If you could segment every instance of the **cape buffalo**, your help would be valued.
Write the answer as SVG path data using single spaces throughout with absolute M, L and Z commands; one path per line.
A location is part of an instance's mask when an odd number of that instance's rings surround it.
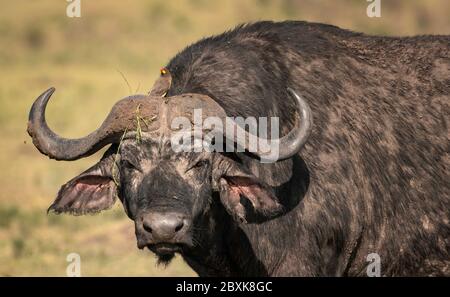
M 147 247 L 157 254 L 161 262 L 168 263 L 177 252 L 201 276 L 365 276 L 369 255 L 376 253 L 381 263 L 381 275 L 450 275 L 450 235 L 449 211 L 450 205 L 449 146 L 450 36 L 389 37 L 369 36 L 328 25 L 294 21 L 245 24 L 220 35 L 203 39 L 181 51 L 166 66 L 149 94 L 127 97 L 116 104 L 100 128 L 81 139 L 62 139 L 48 128 L 44 117 L 46 105 L 54 89 L 49 89 L 38 98 L 31 109 L 28 130 L 36 147 L 45 155 L 58 160 L 75 160 L 92 154 L 107 145 L 112 144 L 97 164 L 63 185 L 49 210 L 59 213 L 82 214 L 109 209 L 119 197 L 127 214 L 135 223 L 138 248 Z M 261 151 L 250 152 L 245 142 L 231 139 L 248 150 L 227 152 L 208 151 L 174 152 L 168 141 L 173 130 L 169 122 L 179 115 L 191 116 L 196 108 L 202 108 L 205 116 L 278 117 L 280 127 L 280 153 L 275 162 L 260 162 L 264 155 Z M 248 139 L 250 129 L 231 122 L 232 129 L 244 129 Z M 230 139 L 225 132 L 222 139 Z

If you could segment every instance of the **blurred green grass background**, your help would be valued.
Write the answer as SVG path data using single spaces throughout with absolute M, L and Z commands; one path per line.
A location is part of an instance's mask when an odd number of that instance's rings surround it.
M 181 49 L 201 38 L 227 30 L 239 23 L 266 19 L 275 20 L 291 19 L 330 23 L 348 29 L 374 34 L 402 35 L 425 34 L 450 34 L 450 0 L 382 0 L 382 18 L 368 18 L 366 14 L 366 0 L 276 0 L 232 0 L 222 1 L 200 0 L 170 1 L 165 0 L 143 1 L 81 0 L 81 18 L 67 18 L 66 13 L 67 2 L 62 0 L 0 0 L 0 133 L 1 137 L 0 172 L 0 275 L 65 275 L 67 255 L 72 252 L 80 253 L 82 275 L 98 276 L 102 275 L 189 276 L 196 274 L 178 257 L 168 268 L 156 267 L 154 255 L 147 251 L 141 251 L 136 248 L 133 223 L 124 215 L 121 205 L 95 216 L 78 217 L 46 215 L 46 209 L 62 184 L 97 161 L 101 154 L 75 162 L 51 162 L 34 148 L 25 130 L 29 108 L 36 97 L 51 85 L 57 89 L 47 110 L 47 120 L 55 131 L 67 137 L 80 137 L 90 132 L 100 124 L 116 100 L 135 92 L 145 93 L 159 74 L 159 68 Z M 131 85 L 131 91 L 119 72 L 123 73 Z

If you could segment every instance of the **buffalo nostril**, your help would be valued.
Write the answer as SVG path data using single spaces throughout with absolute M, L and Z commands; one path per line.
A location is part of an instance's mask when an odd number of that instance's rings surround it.
M 150 233 L 152 233 L 152 229 L 150 225 L 149 223 L 148 225 L 148 223 L 144 221 L 143 226 L 144 230 L 145 230 Z
M 183 221 L 181 221 L 176 225 L 175 230 L 175 232 L 177 232 L 181 230 L 182 229 L 184 225 Z

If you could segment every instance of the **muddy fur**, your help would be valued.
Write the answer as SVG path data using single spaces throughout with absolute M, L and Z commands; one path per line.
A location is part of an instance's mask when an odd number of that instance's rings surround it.
M 173 78 L 168 96 L 191 92 L 208 95 L 224 107 L 229 116 L 279 116 L 284 133 L 292 126 L 294 103 L 286 91 L 287 86 L 293 88 L 310 104 L 314 119 L 314 130 L 304 149 L 293 159 L 274 164 L 263 164 L 242 155 L 242 162 L 256 175 L 272 186 L 282 203 L 289 210 L 286 214 L 264 223 L 243 225 L 236 223 L 224 210 L 218 199 L 214 199 L 210 215 L 198 223 L 212 231 L 196 235 L 203 246 L 184 252 L 184 259 L 201 275 L 365 275 L 366 255 L 375 252 L 381 256 L 381 275 L 450 275 L 450 232 L 449 213 L 450 203 L 449 174 L 450 56 L 450 36 L 377 37 L 346 31 L 333 26 L 301 22 L 261 22 L 240 26 L 229 32 L 202 40 L 181 51 L 167 66 Z
M 351 32 L 327 25 L 302 22 L 260 22 L 241 26 L 224 34 L 204 39 L 186 48 L 169 62 L 150 97 L 130 97 L 119 102 L 108 119 L 117 128 L 134 127 L 119 136 L 121 145 L 113 144 L 98 163 L 63 186 L 50 209 L 58 213 L 85 214 L 108 208 L 119 198 L 128 216 L 135 221 L 138 248 L 149 248 L 157 254 L 161 265 L 167 265 L 177 251 L 200 276 L 366 276 L 367 254 L 378 253 L 381 259 L 381 274 L 388 276 L 450 275 L 450 188 L 449 126 L 450 108 L 450 36 L 377 37 Z M 310 104 L 313 118 L 313 130 L 304 148 L 294 158 L 266 165 L 246 153 L 174 152 L 168 143 L 169 130 L 163 129 L 172 115 L 190 113 L 196 98 L 209 96 L 208 102 L 222 106 L 228 116 L 279 117 L 282 136 L 294 126 L 296 105 L 286 88 L 292 88 Z M 135 126 L 143 115 L 151 119 L 157 114 L 161 117 L 138 130 Z M 157 108 L 151 108 L 148 100 L 154 100 Z M 69 160 L 82 156 L 71 152 Z M 141 102 L 138 118 L 134 112 Z M 90 143 L 97 148 L 104 143 Z M 176 221 L 176 225 L 159 226 Z M 160 130 L 158 137 L 149 135 Z

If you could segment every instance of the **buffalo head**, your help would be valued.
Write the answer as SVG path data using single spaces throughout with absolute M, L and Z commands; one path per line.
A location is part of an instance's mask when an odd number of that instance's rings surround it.
M 246 167 L 233 152 L 197 151 L 173 151 L 171 144 L 171 134 L 189 131 L 177 131 L 170 125 L 174 118 L 181 116 L 191 117 L 194 109 L 201 109 L 204 117 L 213 116 L 223 119 L 227 116 L 223 108 L 210 97 L 200 94 L 184 94 L 165 98 L 170 82 L 165 78 L 159 80 L 150 95 L 136 95 L 125 98 L 116 103 L 102 125 L 92 133 L 80 139 L 66 139 L 55 134 L 48 126 L 45 119 L 45 108 L 55 89 L 49 89 L 39 96 L 32 106 L 29 117 L 28 130 L 34 144 L 40 152 L 55 160 L 76 160 L 93 154 L 106 145 L 111 145 L 99 162 L 62 186 L 49 210 L 58 213 L 82 214 L 99 212 L 112 206 L 118 197 L 128 215 L 135 223 L 138 248 L 148 247 L 164 261 L 170 260 L 174 254 L 197 245 L 202 232 L 206 232 L 205 223 L 211 215 L 211 204 L 218 204 L 239 223 L 250 221 L 252 216 L 267 220 L 281 213 L 282 208 L 272 188 L 263 182 Z M 299 117 L 295 128 L 281 138 L 273 140 L 279 144 L 279 153 L 276 161 L 290 158 L 299 151 L 307 139 L 311 129 L 311 118 L 309 106 L 290 89 L 291 94 L 297 99 Z M 238 146 L 248 149 L 249 133 L 235 122 L 226 121 L 231 131 L 242 132 L 244 139 L 223 132 L 220 138 L 229 139 Z M 244 153 L 254 158 L 264 158 L 264 153 L 257 150 Z M 191 137 L 201 137 L 194 133 Z

